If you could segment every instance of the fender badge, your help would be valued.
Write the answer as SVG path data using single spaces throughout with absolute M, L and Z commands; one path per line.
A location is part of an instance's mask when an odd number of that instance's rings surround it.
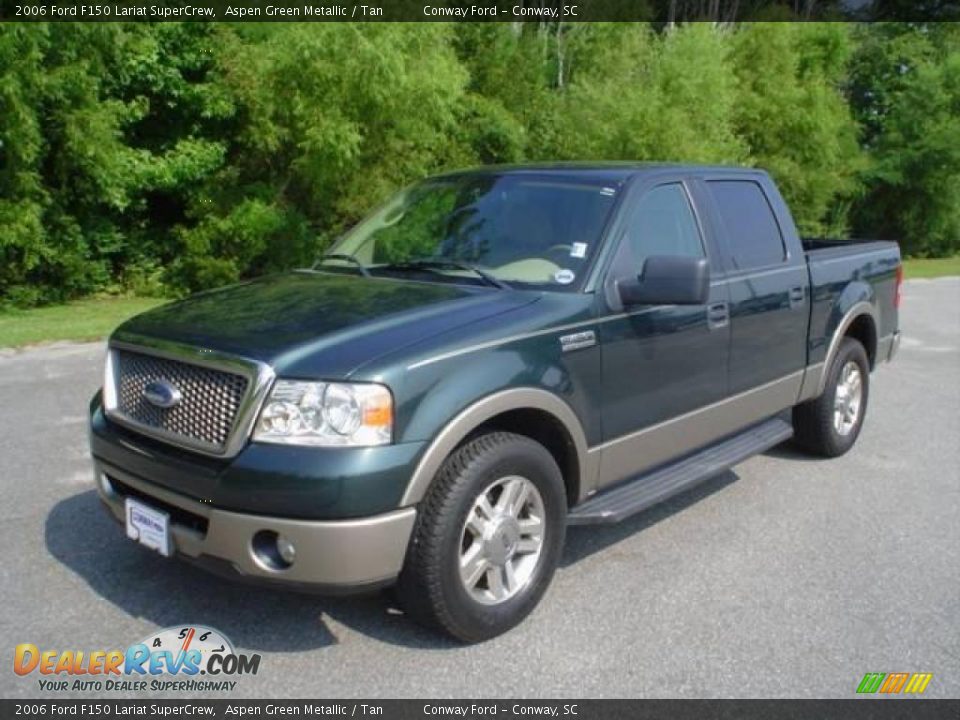
M 596 345 L 596 336 L 594 331 L 590 330 L 563 336 L 559 338 L 561 346 L 563 352 L 567 352 L 579 349 L 590 347 Z

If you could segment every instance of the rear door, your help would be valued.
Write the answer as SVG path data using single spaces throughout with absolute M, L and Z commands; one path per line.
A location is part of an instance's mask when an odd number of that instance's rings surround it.
M 798 393 L 806 360 L 806 343 L 809 312 L 809 276 L 803 252 L 792 251 L 786 238 L 797 236 L 782 201 L 766 177 L 758 174 L 711 176 L 702 185 L 724 252 L 728 267 L 723 280 L 729 296 L 731 336 L 728 388 L 731 395 L 769 386 L 768 402 L 758 402 L 758 415 L 778 404 L 789 403 L 792 387 Z

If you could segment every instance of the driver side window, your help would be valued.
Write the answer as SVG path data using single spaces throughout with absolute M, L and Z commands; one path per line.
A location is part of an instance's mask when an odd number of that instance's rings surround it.
M 686 191 L 681 183 L 671 183 L 658 186 L 645 193 L 635 205 L 627 223 L 626 238 L 638 268 L 646 258 L 655 255 L 666 255 L 696 257 L 704 257 L 705 253 L 700 235 Z

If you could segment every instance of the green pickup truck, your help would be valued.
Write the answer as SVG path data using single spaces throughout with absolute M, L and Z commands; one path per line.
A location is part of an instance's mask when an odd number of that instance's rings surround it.
M 802 240 L 773 181 L 761 170 L 673 165 L 560 164 L 468 170 L 430 178 L 401 192 L 341 238 L 314 267 L 206 292 L 134 317 L 109 340 L 104 386 L 90 404 L 92 452 L 99 495 L 131 539 L 165 555 L 182 557 L 230 577 L 328 593 L 356 592 L 391 586 L 407 614 L 467 642 L 493 637 L 520 622 L 543 597 L 561 557 L 567 526 L 615 523 L 790 438 L 814 454 L 836 457 L 852 447 L 865 419 L 871 370 L 894 355 L 899 341 L 900 256 L 896 243 Z

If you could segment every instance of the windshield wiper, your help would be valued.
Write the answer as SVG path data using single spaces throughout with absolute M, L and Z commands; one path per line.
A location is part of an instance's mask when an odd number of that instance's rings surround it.
M 323 255 L 315 264 L 314 268 L 321 265 L 327 260 L 343 260 L 353 263 L 358 269 L 361 275 L 365 277 L 371 277 L 371 274 L 366 266 L 353 255 L 342 253 L 331 253 Z
M 383 267 L 395 269 L 415 269 L 454 268 L 474 273 L 487 284 L 502 290 L 511 289 L 510 285 L 472 264 L 444 258 L 416 258 L 401 262 L 391 263 Z

